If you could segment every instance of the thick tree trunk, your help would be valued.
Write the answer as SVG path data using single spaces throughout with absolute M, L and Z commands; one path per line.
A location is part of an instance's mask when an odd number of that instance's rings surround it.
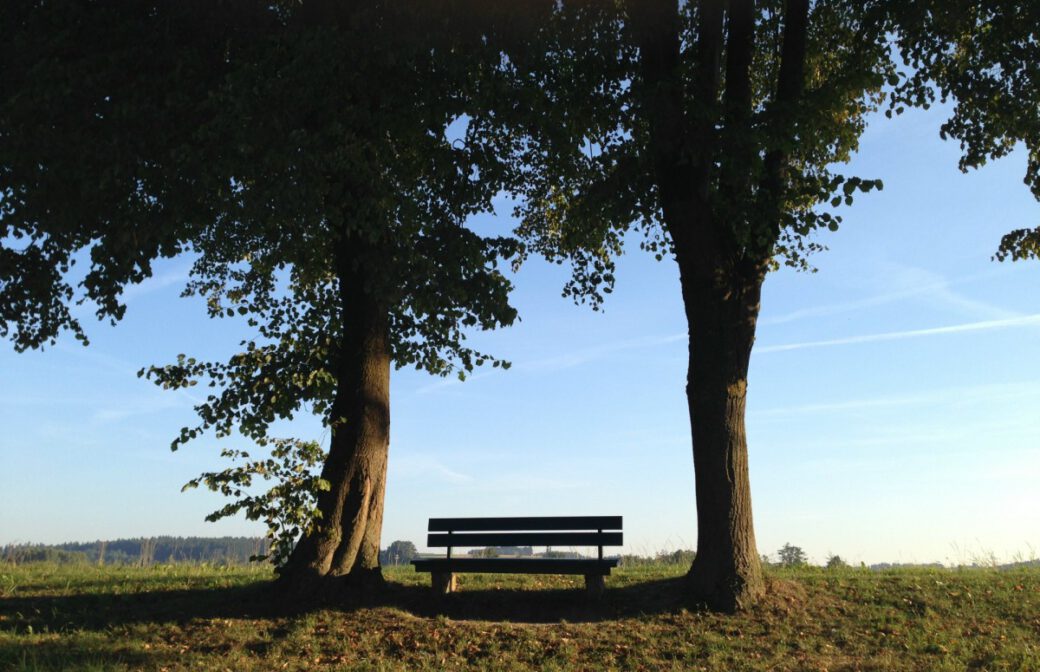
M 349 587 L 376 587 L 382 584 L 379 555 L 388 455 L 390 415 L 389 399 L 390 349 L 387 308 L 364 293 L 365 280 L 348 270 L 341 275 L 341 295 L 344 325 L 342 353 L 337 374 L 337 389 L 332 411 L 330 452 L 322 471 L 322 478 L 330 483 L 330 490 L 319 495 L 318 506 L 321 516 L 314 530 L 300 541 L 280 573 L 280 583 L 302 596 L 320 590 L 328 594 L 330 581 Z
M 755 333 L 762 281 L 780 231 L 787 158 L 784 148 L 797 138 L 790 113 L 803 91 L 809 0 L 785 0 L 784 31 L 776 104 L 781 121 L 774 121 L 775 147 L 768 148 L 758 204 L 751 182 L 758 153 L 751 127 L 754 110 L 752 66 L 756 47 L 755 23 L 760 11 L 752 0 L 698 0 L 696 52 L 691 68 L 685 66 L 679 5 L 673 0 L 630 1 L 630 25 L 640 47 L 642 111 L 650 129 L 650 152 L 665 227 L 671 236 L 680 270 L 690 338 L 690 355 L 687 392 L 692 428 L 698 522 L 697 556 L 688 575 L 693 595 L 717 609 L 736 610 L 750 605 L 765 591 L 753 529 L 744 420 L 748 366 Z M 759 235 L 744 236 L 742 223 Z M 725 79 L 719 76 L 725 54 Z
M 758 273 L 722 282 L 718 278 L 693 280 L 688 273 L 683 276 L 683 293 L 690 334 L 687 392 L 692 430 L 698 524 L 696 557 L 688 575 L 693 596 L 717 610 L 734 611 L 749 607 L 765 590 L 754 534 L 745 427 L 745 408 L 749 359 L 754 340 L 762 279 Z

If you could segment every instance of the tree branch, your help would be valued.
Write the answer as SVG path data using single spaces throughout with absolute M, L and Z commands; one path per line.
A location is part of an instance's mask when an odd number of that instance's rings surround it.
M 732 0 L 727 19 L 726 70 L 725 89 L 723 101 L 723 150 L 720 154 L 720 186 L 722 199 L 727 206 L 724 211 L 731 231 L 733 226 L 738 226 L 747 221 L 748 212 L 738 204 L 747 203 L 751 195 L 750 190 L 756 147 L 751 131 L 752 104 L 751 67 L 755 46 L 755 0 Z M 743 247 L 738 238 L 733 242 L 739 250 Z
M 676 0 L 640 0 L 629 3 L 630 23 L 639 46 L 643 92 L 642 96 L 651 135 L 650 151 L 666 227 L 670 234 L 681 264 L 714 248 L 715 233 L 712 229 L 709 202 L 713 162 L 714 132 L 722 39 L 723 0 L 702 0 L 698 10 L 699 22 L 696 65 L 690 89 L 693 112 L 688 116 L 680 70 L 680 19 Z
M 786 167 L 789 156 L 789 147 L 795 140 L 795 109 L 804 90 L 809 0 L 786 0 L 782 49 L 776 96 L 773 103 L 775 111 L 770 135 L 774 140 L 773 146 L 766 154 L 764 172 L 761 187 L 764 199 L 763 215 L 772 221 L 768 234 L 758 247 L 758 262 L 768 261 L 780 232 L 782 206 Z

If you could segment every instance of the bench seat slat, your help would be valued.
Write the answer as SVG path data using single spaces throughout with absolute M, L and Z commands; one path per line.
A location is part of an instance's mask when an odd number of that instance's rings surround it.
M 547 574 L 609 575 L 612 568 L 618 566 L 619 558 L 593 559 L 505 558 L 428 558 L 411 561 L 417 572 L 453 572 Z
M 623 542 L 623 533 L 619 532 L 476 532 L 457 534 L 438 533 L 428 534 L 427 547 L 528 546 L 620 546 Z
M 427 531 L 434 532 L 461 531 L 522 531 L 545 530 L 622 530 L 622 516 L 562 516 L 560 517 L 503 517 L 481 518 L 430 518 Z

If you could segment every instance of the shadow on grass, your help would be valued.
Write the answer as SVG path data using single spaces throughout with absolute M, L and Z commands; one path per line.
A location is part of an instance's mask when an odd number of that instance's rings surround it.
M 267 599 L 264 583 L 240 587 L 184 589 L 165 590 L 161 589 L 127 593 L 88 593 L 71 595 L 14 597 L 0 599 L 0 615 L 4 630 L 19 632 L 60 632 L 68 630 L 101 630 L 114 626 L 135 623 L 153 623 L 184 622 L 194 619 L 269 617 L 277 612 Z
M 0 644 L 0 669 L 16 672 L 27 672 L 83 670 L 126 670 L 157 669 L 176 662 L 176 656 L 171 654 L 157 654 L 153 652 L 134 651 L 117 645 L 100 646 L 96 645 L 87 647 L 75 642 L 51 641 L 39 645 L 7 647 Z
M 112 633 L 124 626 L 186 623 L 193 619 L 245 618 L 264 615 L 263 584 L 226 588 L 165 589 L 154 582 L 133 593 L 80 593 L 71 595 L 12 597 L 0 598 L 0 670 L 119 670 L 154 669 L 176 660 L 176 653 L 143 650 L 139 641 Z M 90 588 L 87 584 L 78 584 L 77 589 Z
M 607 589 L 601 599 L 591 600 L 582 589 L 538 589 L 478 587 L 449 595 L 437 595 L 426 585 L 406 585 L 389 581 L 384 589 L 368 596 L 325 600 L 305 604 L 277 599 L 271 583 L 261 582 L 244 586 L 189 589 L 156 589 L 124 594 L 98 593 L 0 598 L 0 670 L 60 670 L 83 669 L 130 670 L 180 664 L 177 651 L 149 649 L 145 644 L 150 638 L 173 631 L 198 632 L 232 626 L 225 619 L 256 620 L 255 626 L 244 625 L 245 629 L 265 630 L 266 636 L 247 639 L 239 644 L 264 660 L 268 650 L 297 629 L 296 619 L 318 611 L 338 613 L 349 620 L 356 615 L 361 622 L 370 618 L 364 610 L 389 609 L 376 620 L 398 619 L 394 612 L 425 619 L 446 618 L 462 621 L 489 621 L 532 624 L 593 622 L 673 612 L 692 606 L 683 597 L 683 578 L 645 580 Z M 205 639 L 191 642 L 194 653 L 206 653 Z M 225 652 L 215 649 L 211 654 L 220 657 Z
M 599 600 L 590 598 L 583 589 L 551 589 L 491 588 L 465 589 L 449 595 L 437 595 L 427 586 L 405 586 L 391 584 L 385 594 L 369 600 L 360 600 L 339 607 L 346 610 L 375 606 L 393 607 L 417 616 L 430 618 L 441 616 L 457 620 L 472 620 L 525 623 L 592 622 L 645 615 L 674 612 L 684 608 L 694 608 L 685 595 L 683 577 L 643 581 L 607 589 Z
M 371 594 L 300 602 L 288 600 L 271 589 L 273 583 L 263 582 L 243 586 L 189 589 L 144 590 L 130 593 L 88 593 L 69 595 L 0 598 L 0 630 L 17 633 L 35 632 L 96 631 L 124 625 L 142 623 L 183 623 L 197 619 L 265 619 L 291 617 L 319 610 L 329 610 L 350 613 L 365 609 L 391 608 L 422 618 L 445 617 L 456 620 L 474 620 L 524 623 L 589 622 L 677 611 L 683 608 L 695 608 L 684 596 L 683 579 L 679 577 L 644 581 L 607 589 L 600 599 L 591 599 L 582 589 L 474 588 L 447 595 L 436 595 L 429 587 L 388 582 L 384 589 Z

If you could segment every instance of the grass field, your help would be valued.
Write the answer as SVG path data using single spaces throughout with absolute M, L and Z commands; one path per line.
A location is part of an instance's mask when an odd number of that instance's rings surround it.
M 591 604 L 580 590 L 581 578 L 462 575 L 460 594 L 437 598 L 426 590 L 430 579 L 407 568 L 387 570 L 391 590 L 376 602 L 291 613 L 279 612 L 265 601 L 263 587 L 271 573 L 258 567 L 221 568 L 178 565 L 143 568 L 41 565 L 0 566 L 0 670 L 393 670 L 490 669 L 601 670 L 1040 670 L 1040 569 L 980 570 L 769 570 L 770 596 L 751 612 L 734 616 L 707 613 L 684 603 L 681 591 L 682 566 L 658 565 L 617 570 L 602 601 Z

